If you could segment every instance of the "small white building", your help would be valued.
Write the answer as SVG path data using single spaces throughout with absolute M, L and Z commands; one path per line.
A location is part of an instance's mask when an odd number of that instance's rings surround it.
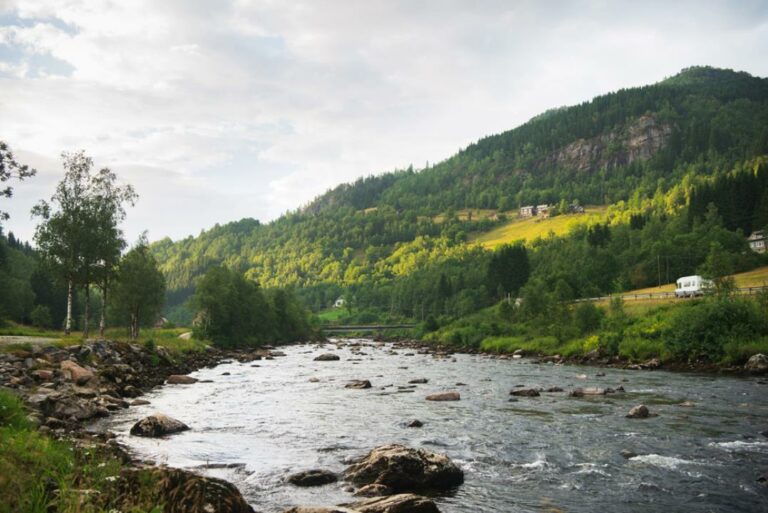
M 758 253 L 765 253 L 767 246 L 766 235 L 764 231 L 755 231 L 747 239 L 751 250 Z
M 537 215 L 543 217 L 548 217 L 550 208 L 551 207 L 547 204 L 543 204 L 535 207 L 535 214 L 533 215 Z
M 533 206 L 524 206 L 520 208 L 520 217 L 531 217 L 535 215 L 535 207 Z
M 333 305 L 334 308 L 342 308 L 345 304 L 345 299 L 342 297 L 338 297 L 340 298 L 337 298 Z

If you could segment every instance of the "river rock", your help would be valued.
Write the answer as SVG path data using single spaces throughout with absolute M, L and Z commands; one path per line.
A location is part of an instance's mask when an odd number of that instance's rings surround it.
M 150 437 L 159 437 L 191 429 L 187 425 L 177 420 L 162 414 L 154 414 L 139 421 L 130 429 L 130 434 L 135 436 Z
M 745 369 L 751 372 L 760 373 L 768 371 L 768 356 L 761 353 L 758 353 L 749 358 L 749 359 L 745 365 Z
M 295 486 L 304 487 L 309 487 L 320 486 L 336 482 L 339 478 L 334 473 L 326 470 L 314 469 L 296 473 L 288 477 L 287 481 Z
M 314 358 L 314 361 L 337 361 L 341 359 L 338 355 L 330 353 L 326 353 L 318 356 Z
M 198 379 L 187 375 L 171 375 L 166 379 L 167 384 L 193 384 L 198 382 Z
M 212 477 L 204 477 L 189 471 L 175 468 L 157 467 L 150 470 L 144 469 L 127 469 L 122 471 L 120 475 L 121 490 L 129 491 L 147 489 L 147 476 L 154 485 L 152 500 L 164 505 L 163 511 L 169 513 L 195 512 L 216 513 L 255 513 L 252 507 L 248 504 L 234 485 L 224 480 Z M 151 472 L 150 476 L 145 475 L 147 471 Z
M 408 382 L 410 384 L 426 384 L 428 383 L 428 379 L 424 378 L 420 378 L 416 379 L 413 379 Z
M 412 428 L 419 428 L 424 426 L 423 422 L 417 419 L 414 420 L 407 424 L 407 427 Z
M 555 386 L 545 389 L 544 391 L 548 393 L 556 393 L 565 391 L 560 387 L 556 386 Z
M 31 373 L 34 377 L 41 381 L 49 381 L 53 379 L 54 375 L 53 371 L 41 369 L 42 370 L 37 370 Z
M 313 383 L 318 383 L 320 381 L 319 378 L 315 377 L 310 377 L 312 378 L 309 378 L 308 382 Z
M 589 387 L 585 388 L 577 388 L 573 390 L 569 393 L 569 396 L 574 397 L 595 396 L 602 395 L 606 395 L 607 391 L 603 388 L 593 387 Z
M 413 494 L 400 494 L 383 497 L 372 498 L 362 501 L 343 505 L 353 509 L 354 511 L 362 513 L 440 513 L 438 508 L 431 499 L 421 496 Z
M 297 506 L 284 511 L 283 513 L 360 513 L 360 512 L 343 507 L 331 507 Z
M 515 396 L 532 397 L 536 397 L 540 396 L 539 390 L 532 388 L 521 388 L 510 391 L 510 395 Z
M 453 391 L 449 392 L 444 392 L 432 394 L 427 396 L 425 400 L 432 401 L 460 401 L 460 393 Z
M 628 418 L 648 418 L 650 414 L 649 410 L 646 406 L 641 404 L 636 406 L 632 408 L 626 416 Z
M 361 497 L 377 497 L 393 495 L 394 491 L 389 487 L 384 485 L 378 484 L 370 484 L 362 487 L 355 491 L 354 496 Z
M 130 404 L 130 406 L 136 406 L 149 405 L 150 403 L 150 401 L 142 399 L 134 399 Z
M 345 477 L 355 485 L 380 484 L 391 487 L 395 492 L 408 492 L 424 489 L 446 489 L 462 484 L 464 479 L 463 471 L 446 456 L 421 449 L 410 448 L 399 444 L 391 444 L 374 449 L 359 461 L 345 470 Z
M 71 360 L 65 360 L 60 363 L 60 367 L 65 378 L 70 380 L 79 385 L 83 385 L 89 382 L 95 376 L 93 372 L 87 369 L 82 367 L 73 361 Z
M 370 380 L 353 380 L 346 384 L 344 388 L 353 389 L 367 389 L 372 387 Z

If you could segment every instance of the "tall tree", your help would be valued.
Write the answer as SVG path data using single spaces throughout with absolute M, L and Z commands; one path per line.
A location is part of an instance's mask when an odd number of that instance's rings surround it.
M 506 244 L 498 248 L 492 256 L 488 265 L 488 271 L 487 275 L 488 285 L 488 290 L 492 293 L 495 291 L 501 296 L 508 294 L 516 295 L 520 289 L 528 280 L 530 273 L 530 267 L 526 248 L 521 241 L 513 244 Z
M 35 175 L 37 170 L 30 168 L 26 165 L 18 163 L 6 142 L 0 141 L 0 183 L 4 183 L 12 179 L 22 180 L 25 178 Z M 0 197 L 11 198 L 13 191 L 12 187 L 8 186 L 0 190 Z M 9 215 L 0 209 L 0 221 L 8 219 Z
M 92 178 L 92 195 L 89 201 L 89 224 L 92 228 L 88 233 L 91 240 L 86 246 L 91 252 L 85 260 L 86 265 L 92 267 L 92 272 L 88 273 L 101 291 L 101 308 L 99 326 L 99 335 L 103 337 L 106 324 L 106 312 L 109 286 L 116 273 L 116 268 L 122 251 L 126 245 L 119 223 L 125 219 L 125 210 L 123 205 L 127 203 L 133 205 L 138 197 L 131 185 L 118 185 L 116 174 L 104 167 Z M 89 284 L 86 280 L 86 296 L 88 296 Z
M 122 204 L 135 202 L 136 195 L 132 187 L 127 185 L 118 185 L 116 175 L 106 168 L 92 176 L 93 160 L 81 152 L 62 154 L 65 176 L 59 183 L 50 203 L 42 201 L 34 207 L 32 214 L 43 219 L 36 231 L 35 239 L 41 254 L 67 285 L 67 309 L 65 332 L 70 334 L 72 327 L 72 305 L 75 286 L 83 286 L 86 294 L 83 333 L 84 337 L 88 336 L 90 312 L 90 286 L 96 280 L 101 284 L 103 295 L 115 263 L 125 245 L 118 223 L 124 219 L 125 212 Z
M 165 280 L 157 265 L 156 261 L 149 250 L 146 235 L 142 234 L 138 242 L 125 256 L 120 263 L 117 271 L 113 296 L 113 303 L 116 308 L 128 315 L 130 335 L 132 339 L 138 338 L 140 326 L 153 322 L 162 309 L 165 293 Z

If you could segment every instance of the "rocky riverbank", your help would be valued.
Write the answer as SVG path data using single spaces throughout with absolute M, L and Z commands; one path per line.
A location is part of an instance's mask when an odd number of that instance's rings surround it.
M 745 375 L 768 374 L 768 356 L 761 354 L 755 354 L 743 365 L 731 365 L 700 361 L 662 361 L 658 358 L 653 358 L 643 361 L 633 361 L 617 356 L 607 356 L 596 350 L 586 354 L 568 357 L 556 354 L 544 354 L 528 352 L 519 349 L 511 352 L 485 351 L 472 348 L 456 347 L 424 342 L 415 339 L 401 340 L 390 340 L 386 337 L 379 337 L 379 341 L 392 342 L 395 348 L 414 351 L 423 354 L 431 354 L 438 358 L 449 358 L 455 353 L 470 354 L 483 354 L 493 358 L 502 360 L 526 358 L 530 364 L 563 364 L 586 365 L 601 367 L 634 370 L 663 370 L 677 372 L 698 372 L 734 375 Z
M 0 387 L 11 390 L 20 397 L 29 410 L 29 419 L 42 435 L 71 444 L 74 450 L 100 455 L 104 458 L 116 458 L 123 463 L 114 489 L 101 492 L 121 495 L 112 500 L 121 504 L 132 505 L 132 495 L 147 494 L 146 480 L 157 484 L 150 490 L 157 504 L 165 504 L 165 512 L 249 513 L 253 511 L 234 486 L 220 479 L 205 477 L 183 470 L 145 464 L 136 460 L 115 441 L 112 433 L 91 433 L 87 428 L 89 423 L 119 410 L 147 402 L 137 397 L 177 376 L 183 376 L 201 367 L 212 367 L 229 358 L 246 361 L 275 357 L 268 349 L 253 351 L 223 351 L 210 347 L 203 351 L 173 354 L 161 347 L 146 347 L 122 342 L 99 340 L 68 347 L 37 345 L 29 350 L 16 350 L 0 353 Z M 52 496 L 57 490 L 50 490 Z

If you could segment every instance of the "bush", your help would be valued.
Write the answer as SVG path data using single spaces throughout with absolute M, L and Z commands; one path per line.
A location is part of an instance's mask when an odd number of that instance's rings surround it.
M 669 326 L 662 338 L 673 355 L 679 359 L 717 361 L 725 356 L 725 348 L 727 344 L 732 354 L 737 354 L 736 348 L 768 334 L 768 320 L 761 315 L 757 303 L 747 300 L 726 299 L 713 299 L 690 304 L 673 312 Z
M 32 325 L 38 328 L 51 328 L 53 323 L 51 313 L 49 307 L 44 305 L 38 305 L 31 311 L 30 317 Z
M 574 312 L 574 321 L 577 328 L 583 336 L 598 329 L 600 326 L 604 315 L 603 310 L 594 305 L 592 302 L 581 302 L 576 308 Z

